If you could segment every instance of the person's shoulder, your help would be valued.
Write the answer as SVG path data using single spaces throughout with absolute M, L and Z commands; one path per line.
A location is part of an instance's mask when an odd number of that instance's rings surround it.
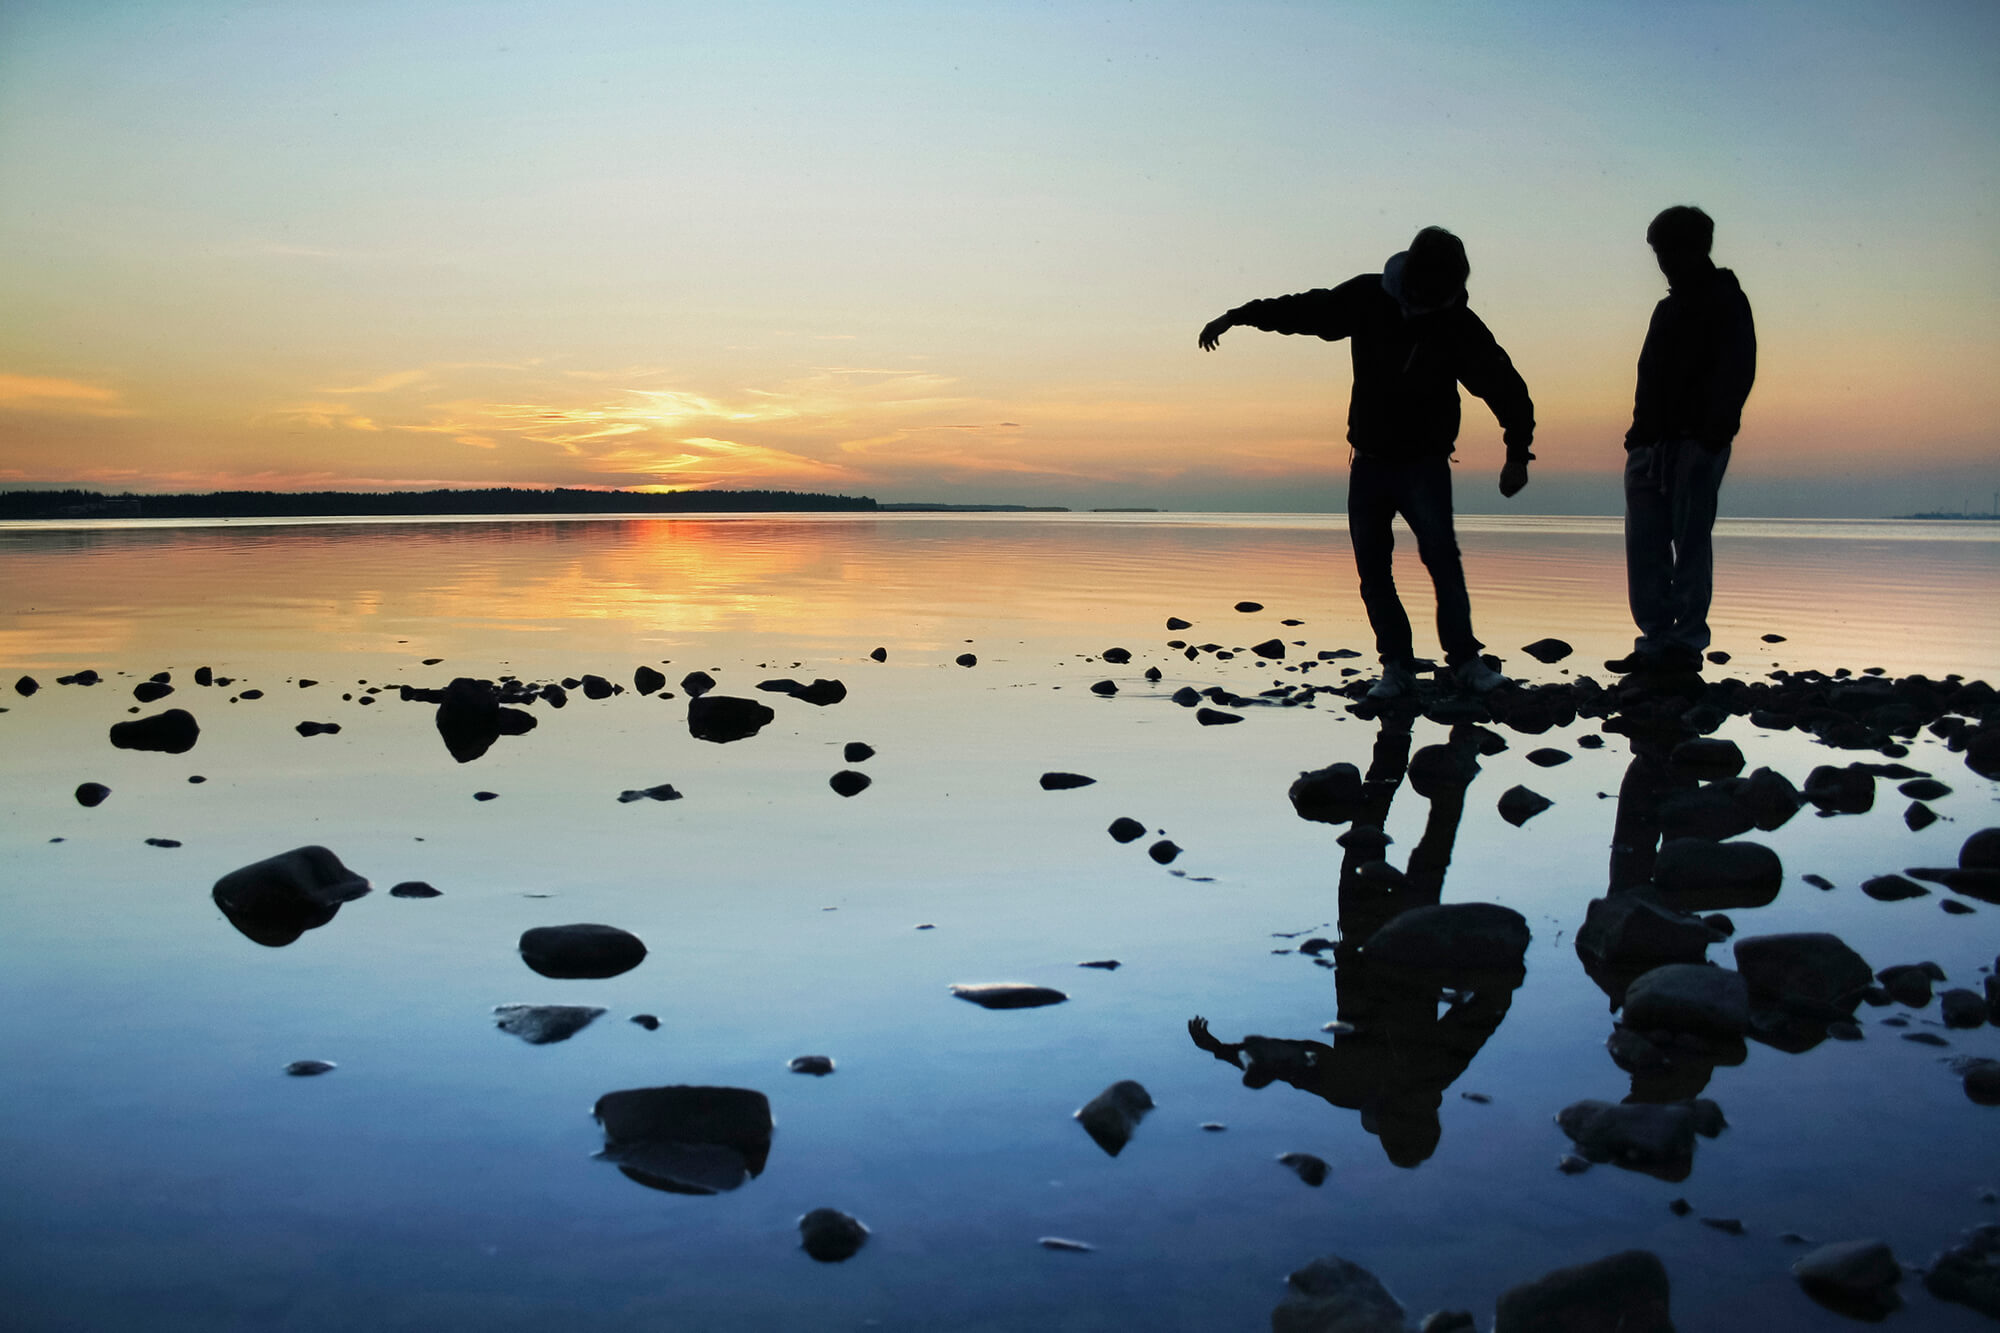
M 1345 297 L 1363 296 L 1371 293 L 1379 295 L 1383 298 L 1392 300 L 1382 285 L 1382 274 L 1378 272 L 1359 274 L 1340 283 L 1329 291 L 1333 293 Z

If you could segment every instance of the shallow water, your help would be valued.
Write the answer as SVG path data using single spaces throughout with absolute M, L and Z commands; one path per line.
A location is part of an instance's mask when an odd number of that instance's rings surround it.
M 1779 1232 L 1882 1237 L 1916 1263 L 1995 1210 L 1994 1110 L 1969 1103 L 1941 1055 L 2000 1055 L 2000 1034 L 1952 1032 L 1949 1051 L 1903 1043 L 1864 1008 L 1869 1040 L 1787 1055 L 1757 1044 L 1707 1085 L 1731 1122 L 1678 1185 L 1604 1166 L 1564 1177 L 1556 1109 L 1630 1087 L 1603 1049 L 1612 1016 L 1569 945 L 1589 898 L 1601 896 L 1626 741 L 1580 750 L 1595 721 L 1509 742 L 1468 787 L 1442 898 L 1506 902 L 1532 923 L 1527 980 L 1448 1086 L 1414 1088 L 1416 1115 L 1362 1113 L 1279 1082 L 1257 1090 L 1189 1042 L 1187 1023 L 1303 1040 L 1376 997 L 1273 933 L 1340 934 L 1338 829 L 1297 819 L 1284 793 L 1300 770 L 1368 759 L 1379 730 L 1328 699 L 1206 728 L 1164 697 L 1185 683 L 1251 693 L 1301 676 L 1250 658 L 1185 660 L 1165 640 L 1369 649 L 1339 520 L 1308 516 L 837 517 L 0 527 L 0 673 L 46 686 L 0 713 L 0 1049 L 12 1095 L 0 1102 L 0 1287 L 22 1327 L 277 1328 L 1264 1328 L 1286 1272 L 1329 1251 L 1369 1266 L 1411 1309 L 1490 1308 L 1500 1290 L 1552 1268 L 1638 1245 L 1664 1257 L 1682 1327 L 1838 1327 L 1792 1285 Z M 1972 524 L 1734 522 L 1719 529 L 1716 643 L 1748 679 L 1776 665 L 2000 678 L 2000 540 Z M 1869 815 L 1795 819 L 1767 836 L 1788 872 L 1775 903 L 1732 913 L 1741 934 L 1832 929 L 1878 966 L 1929 958 L 1973 988 L 2000 945 L 2000 908 L 1947 917 L 1933 897 L 1879 904 L 1856 891 L 1867 875 L 1952 861 L 1966 833 L 1999 822 L 1994 787 L 1926 736 L 1905 760 L 1955 787 L 1920 834 L 1887 783 Z M 1510 671 L 1536 681 L 1593 671 L 1629 646 L 1615 520 L 1464 520 L 1476 626 Z M 681 1083 L 751 1087 L 770 1097 L 778 1129 L 764 1173 L 734 1192 L 699 1198 L 643 1189 L 603 1160 L 590 1104 L 612 1089 Z M 228 925 L 208 889 L 233 868 L 307 842 L 328 845 L 378 890 L 284 948 L 263 948 Z M 454 675 L 548 680 L 593 671 L 629 686 L 613 699 L 571 701 L 464 766 L 395 685 L 441 686 Z M 647 962 L 611 980 L 551 981 L 521 964 L 520 931 L 574 920 L 612 922 L 647 941 Z M 161 670 L 204 729 L 183 756 L 112 749 L 136 681 Z M 719 746 L 690 738 L 678 679 L 697 667 L 778 714 L 756 738 Z M 1139 1079 L 1159 1105 L 1116 1159 L 1098 1150 L 1069 1114 L 1118 1078 Z M 603 1005 L 608 1014 L 566 1042 L 532 1047 L 492 1027 L 495 1004 Z M 797 1250 L 796 1217 L 823 1205 L 858 1214 L 875 1232 L 856 1259 L 820 1266 Z M 1857 757 L 1732 719 L 1720 733 L 1791 777 Z M 950 997 L 950 983 L 1034 981 L 1072 996 L 1052 1008 L 990 1012 Z M 1419 844 L 1433 805 L 1405 784 L 1386 819 L 1396 865 Z M 847 699 L 824 709 L 752 688 L 770 676 L 843 679 Z M 1517 829 L 1493 805 L 1518 782 L 1557 804 Z M 1978 1316 L 1907 1291 L 1923 1327 L 1974 1328 Z M 1675 1196 L 1749 1229 L 1735 1238 L 1667 1212 Z M 1333 1169 L 1313 1190 L 1272 1159 L 1312 1151 Z M 1517 648 L 1550 633 L 1578 652 L 1549 668 Z M 675 699 L 630 690 L 639 663 L 659 666 Z M 666 781 L 686 799 L 619 804 L 618 792 Z M 1169 870 L 1145 856 L 1158 829 L 1187 850 Z M 1104 829 L 1121 814 L 1145 821 L 1149 836 L 1121 846 Z M 846 801 L 825 784 L 850 766 L 875 782 Z M 1092 787 L 1042 791 L 1045 770 L 1090 774 Z M 1385 1074 L 1359 1069 L 1337 1095 L 1381 1093 Z M 839 1062 L 825 1079 L 786 1071 L 807 1052 Z M 282 1076 L 304 1057 L 339 1064 L 319 1079 Z M 1546 771 L 1523 757 L 1544 744 L 1576 756 Z M 435 883 L 436 900 L 388 897 L 406 879 Z M 70 795 L 85 780 L 113 788 L 95 810 Z M 51 682 L 87 666 L 109 677 L 90 689 Z M 1429 602 L 1421 569 L 1406 559 L 1407 601 Z M 1045 1251 L 1049 1234 L 1090 1242 L 1092 1254 Z M 340 722 L 340 734 L 300 738 L 300 720 Z M 195 687 L 202 664 L 235 684 Z M 1446 733 L 1418 719 L 1415 747 Z

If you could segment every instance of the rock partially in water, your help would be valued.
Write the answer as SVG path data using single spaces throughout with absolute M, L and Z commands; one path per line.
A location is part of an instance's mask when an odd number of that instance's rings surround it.
M 717 683 L 714 677 L 705 671 L 695 670 L 686 674 L 680 682 L 682 691 L 692 699 L 705 695 L 714 689 Z
M 531 1045 L 550 1044 L 566 1040 L 589 1025 L 606 1011 L 602 1008 L 583 1006 L 553 1005 L 534 1005 L 515 1003 L 495 1006 L 496 1025 L 500 1030 L 516 1036 Z
M 1987 1006 L 1985 998 L 1978 992 L 1965 988 L 1953 988 L 1943 992 L 1939 997 L 1941 1019 L 1947 1028 L 1968 1029 L 1980 1027 L 1987 1021 Z
M 612 926 L 594 923 L 577 923 L 565 925 L 531 928 L 520 936 L 519 947 L 524 962 L 538 974 L 557 979 L 601 979 L 619 975 L 638 966 L 647 955 L 647 947 L 633 934 Z
M 1912 832 L 1918 832 L 1936 822 L 1938 817 L 1935 811 L 1920 801 L 1913 801 L 1905 810 L 1903 818 L 1906 825 Z
M 1787 777 L 1768 767 L 1760 767 L 1747 779 L 1739 779 L 1730 785 L 1738 800 L 1750 813 L 1758 829 L 1769 832 L 1783 826 L 1807 801 Z
M 201 731 L 196 719 L 184 709 L 174 708 L 151 716 L 113 724 L 108 731 L 111 743 L 115 748 L 175 754 L 185 753 L 194 747 Z
M 1237 611 L 1243 613 L 1253 613 L 1261 611 L 1265 608 L 1262 603 L 1247 600 L 1237 602 L 1233 608 Z
M 1552 664 L 1566 658 L 1574 651 L 1572 645 L 1558 638 L 1546 637 L 1524 646 L 1520 650 L 1544 664 Z
M 870 659 L 879 663 L 886 661 L 887 655 L 886 648 L 878 646 L 868 654 Z
M 1169 617 L 1165 622 L 1165 628 L 1169 631 L 1183 630 L 1192 627 L 1192 622 L 1176 617 Z
M 1723 939 L 1720 933 L 1695 916 L 1669 909 L 1642 895 L 1627 893 L 1594 900 L 1587 906 L 1585 922 L 1576 935 L 1575 949 L 1586 961 L 1607 968 L 1625 968 L 1666 963 L 1695 963 L 1705 961 L 1708 946 Z
M 643 789 L 629 789 L 621 792 L 618 797 L 620 803 L 632 803 L 642 800 L 651 800 L 663 802 L 682 799 L 682 795 L 670 784 L 661 784 L 656 786 Z
M 1691 837 L 1712 841 L 1720 841 L 1746 833 L 1757 827 L 1756 817 L 1746 803 L 1725 783 L 1712 783 L 1695 789 L 1673 793 L 1661 801 L 1659 809 L 1660 832 L 1669 840 Z
M 1288 797 L 1299 818 L 1315 822 L 1342 823 L 1353 820 L 1363 807 L 1363 785 L 1360 771 L 1353 763 L 1339 762 L 1320 769 L 1303 772 L 1288 788 Z
M 2000 1060 L 1981 1057 L 1967 1057 L 1954 1062 L 1953 1069 L 1961 1076 L 1965 1093 L 1969 1099 L 1978 1104 L 1987 1106 L 2000 1105 Z
M 767 1098 L 760 1092 L 740 1088 L 677 1085 L 615 1091 L 599 1098 L 592 1112 L 605 1134 L 605 1146 L 598 1156 L 617 1165 L 625 1176 L 654 1189 L 688 1195 L 712 1195 L 733 1190 L 762 1173 L 769 1155 L 774 1127 Z
M 1692 912 L 1764 906 L 1775 899 L 1783 883 L 1782 863 L 1774 851 L 1760 844 L 1743 841 L 1715 842 L 1698 838 L 1675 838 L 1664 843 L 1656 860 L 1653 879 L 1665 902 L 1674 907 Z
M 607 699 L 620 692 L 619 688 L 606 678 L 599 675 L 587 673 L 579 679 L 586 698 L 593 700 Z
M 1922 963 L 1894 965 L 1879 970 L 1874 976 L 1896 1002 L 1912 1008 L 1924 1008 L 1933 998 L 1932 982 L 1947 979 L 1942 969 L 1936 962 L 1927 961 Z
M 950 987 L 952 995 L 988 1009 L 1013 1009 L 1039 1007 L 1065 1002 L 1069 996 L 1058 990 L 1042 986 L 1020 983 L 988 983 L 984 984 L 955 984 Z
M 1870 878 L 1862 883 L 1861 888 L 1866 895 L 1878 901 L 1890 902 L 1928 896 L 1930 891 L 1907 877 L 1895 874 L 1887 874 Z
M 535 717 L 523 710 L 501 706 L 497 688 L 489 681 L 459 676 L 450 682 L 438 699 L 435 726 L 448 751 L 456 762 L 467 763 L 482 757 L 501 736 L 525 734 L 537 725 Z M 406 689 L 404 697 L 421 697 Z
M 1867 962 L 1833 933 L 1806 932 L 1743 937 L 1732 945 L 1737 968 L 1751 989 L 1753 1001 L 1767 1002 L 1783 1010 L 1809 1018 L 1827 1020 L 1848 1017 L 1875 980 Z
M 1978 831 L 1969 836 L 1961 847 L 1958 863 L 1961 868 L 1968 869 L 2000 870 L 2000 828 L 1987 828 Z
M 1627 989 L 1624 999 L 1624 1022 L 1644 1032 L 1659 1030 L 1720 1037 L 1740 1037 L 1750 1029 L 1749 990 L 1741 975 L 1727 969 L 1693 963 L 1670 963 L 1655 968 L 1639 976 Z
M 1241 714 L 1224 712 L 1216 709 L 1206 708 L 1197 708 L 1196 719 L 1199 724 L 1205 726 L 1229 725 L 1245 720 Z
M 835 1072 L 835 1061 L 829 1056 L 815 1054 L 795 1057 L 788 1062 L 788 1068 L 791 1072 L 818 1077 L 823 1077 Z
M 1080 774 L 1052 771 L 1043 773 L 1039 779 L 1042 790 L 1067 790 L 1095 784 L 1096 779 Z
M 1181 853 L 1183 849 L 1170 840 L 1163 839 L 1151 845 L 1148 849 L 1149 858 L 1162 865 L 1171 864 Z
M 1933 778 L 1921 777 L 1902 782 L 1898 789 L 1901 794 L 1917 801 L 1933 801 L 1951 794 L 1953 789 L 1944 783 Z
M 93 808 L 101 804 L 111 793 L 111 789 L 104 784 L 96 782 L 84 782 L 75 789 L 74 798 L 79 805 L 88 808 Z
M 333 1062 L 314 1059 L 293 1061 L 285 1067 L 284 1074 L 295 1077 L 314 1077 L 330 1072 L 338 1066 Z
M 1116 971 L 1122 964 L 1118 959 L 1100 959 L 1081 962 L 1076 965 L 1080 967 L 1109 971 Z
M 1803 792 L 1804 798 L 1824 812 L 1836 814 L 1860 814 L 1873 808 L 1875 775 L 1859 763 L 1844 767 L 1818 766 L 1809 773 Z
M 1960 1244 L 1935 1256 L 1925 1274 L 1925 1287 L 1936 1298 L 1968 1306 L 1992 1319 L 2000 1319 L 2000 1224 L 1987 1224 L 1967 1230 Z
M 1596 1100 L 1582 1100 L 1564 1108 L 1557 1116 L 1558 1125 L 1588 1161 L 1606 1162 L 1672 1182 L 1685 1180 L 1691 1172 L 1697 1133 L 1713 1138 L 1723 1126 L 1720 1110 L 1713 1102 L 1703 1099 L 1691 1102 L 1614 1104 Z
M 333 919 L 341 905 L 367 895 L 370 882 L 348 869 L 334 853 L 322 846 L 308 845 L 242 867 L 216 880 L 211 897 L 234 927 L 248 938 L 267 947 L 286 947 L 306 931 L 322 926 Z
M 1271 1333 L 1407 1333 L 1405 1309 L 1370 1271 L 1339 1256 L 1329 1255 L 1316 1259 L 1287 1276 L 1287 1294 L 1271 1313 Z
M 1250 650 L 1255 656 L 1270 660 L 1276 660 L 1283 659 L 1286 654 L 1286 646 L 1282 640 L 1273 638 L 1253 646 Z
M 1375 932 L 1363 948 L 1370 961 L 1408 968 L 1454 972 L 1519 973 L 1532 935 L 1524 917 L 1513 909 L 1496 904 L 1472 902 L 1421 906 L 1399 914 Z
M 690 699 L 687 722 L 690 735 L 695 739 L 721 744 L 752 737 L 775 718 L 775 711 L 755 700 L 706 693 Z
M 956 664 L 968 668 L 976 666 L 978 661 L 976 655 L 968 652 L 958 655 L 955 659 Z
M 1497 1303 L 1493 1333 L 1651 1333 L 1672 1333 L 1669 1275 L 1658 1256 L 1646 1250 L 1627 1250 L 1593 1262 L 1557 1270 L 1504 1292 Z
M 1324 1160 L 1313 1154 L 1300 1152 L 1288 1152 L 1278 1156 L 1277 1161 L 1293 1171 L 1307 1185 L 1316 1188 L 1322 1186 L 1328 1176 L 1330 1168 Z
M 655 1015 L 648 1013 L 641 1013 L 630 1016 L 629 1021 L 647 1031 L 657 1031 L 661 1025 L 661 1020 Z
M 405 899 L 426 899 L 441 896 L 441 892 L 428 883 L 421 881 L 405 881 L 394 885 L 389 891 L 390 896 Z
M 1703 736 L 1686 741 L 1672 749 L 1670 761 L 1674 768 L 1701 778 L 1729 778 L 1742 771 L 1745 761 L 1741 749 L 1731 740 Z
M 634 670 L 634 689 L 643 696 L 656 693 L 666 685 L 666 677 L 656 669 L 648 665 L 641 665 Z
M 1098 1146 L 1110 1156 L 1116 1157 L 1127 1144 L 1146 1113 L 1155 1108 L 1155 1104 L 1145 1088 L 1134 1080 L 1121 1080 L 1110 1085 L 1075 1112 L 1074 1116 Z
M 843 770 L 829 777 L 829 787 L 843 798 L 851 797 L 860 793 L 872 785 L 872 780 L 867 774 L 854 770 Z
M 174 692 L 174 688 L 169 682 L 158 680 L 147 680 L 135 686 L 132 693 L 135 700 L 142 704 L 153 702 Z
M 1119 817 L 1109 825 L 1107 831 L 1114 840 L 1122 844 L 1131 842 L 1144 835 L 1147 826 L 1130 817 Z
M 1531 751 L 1525 756 L 1530 763 L 1542 768 L 1552 768 L 1568 762 L 1573 757 L 1566 751 L 1552 747 L 1542 747 Z
M 873 747 L 863 742 L 847 742 L 843 748 L 843 761 L 850 764 L 863 762 L 874 756 L 876 752 Z
M 341 730 L 341 725 L 337 723 L 327 723 L 308 720 L 297 724 L 295 729 L 301 737 L 310 737 L 323 734 L 338 734 Z
M 1498 811 L 1504 820 L 1517 827 L 1524 825 L 1528 820 L 1552 807 L 1553 803 L 1550 799 L 1522 785 L 1515 785 L 1502 794 L 1497 805 Z
M 802 1248 L 816 1261 L 824 1263 L 844 1262 L 858 1252 L 866 1243 L 870 1230 L 855 1217 L 832 1208 L 818 1208 L 803 1215 L 798 1222 Z
M 29 675 L 23 675 L 15 681 L 14 688 L 17 694 L 23 697 L 30 697 L 40 689 L 40 683 L 33 677 Z

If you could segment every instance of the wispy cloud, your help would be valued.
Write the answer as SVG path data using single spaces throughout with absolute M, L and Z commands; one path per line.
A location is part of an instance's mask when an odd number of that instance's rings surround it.
M 424 382 L 429 378 L 429 372 L 420 369 L 391 372 L 357 385 L 321 388 L 317 392 L 331 394 L 377 394 L 390 392 Z
M 110 417 L 136 415 L 134 409 L 123 406 L 120 391 L 68 378 L 0 373 L 0 408 L 45 413 Z

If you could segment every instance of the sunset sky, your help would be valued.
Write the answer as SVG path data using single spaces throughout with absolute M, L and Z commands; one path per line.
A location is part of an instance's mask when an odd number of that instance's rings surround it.
M 1851 515 L 1987 506 L 2000 475 L 2000 8 L 1989 3 L 1521 4 L 837 3 L 203 3 L 13 0 L 0 6 L 0 485 L 66 482 L 134 491 L 455 486 L 786 487 L 918 501 L 1318 510 L 1344 499 L 1346 347 L 1237 329 L 1204 355 L 1194 335 L 1226 307 L 1374 271 L 1423 224 L 1449 225 L 1470 249 L 1472 301 L 1527 377 L 1542 422 L 1531 489 L 1510 505 L 1497 496 L 1498 432 L 1484 406 L 1468 399 L 1458 487 L 1461 510 L 1613 513 L 1637 349 L 1662 283 L 1642 236 L 1659 207 L 1694 201 L 1717 218 L 1716 260 L 1737 270 L 1757 314 L 1761 368 L 1724 495 L 1725 513 Z

